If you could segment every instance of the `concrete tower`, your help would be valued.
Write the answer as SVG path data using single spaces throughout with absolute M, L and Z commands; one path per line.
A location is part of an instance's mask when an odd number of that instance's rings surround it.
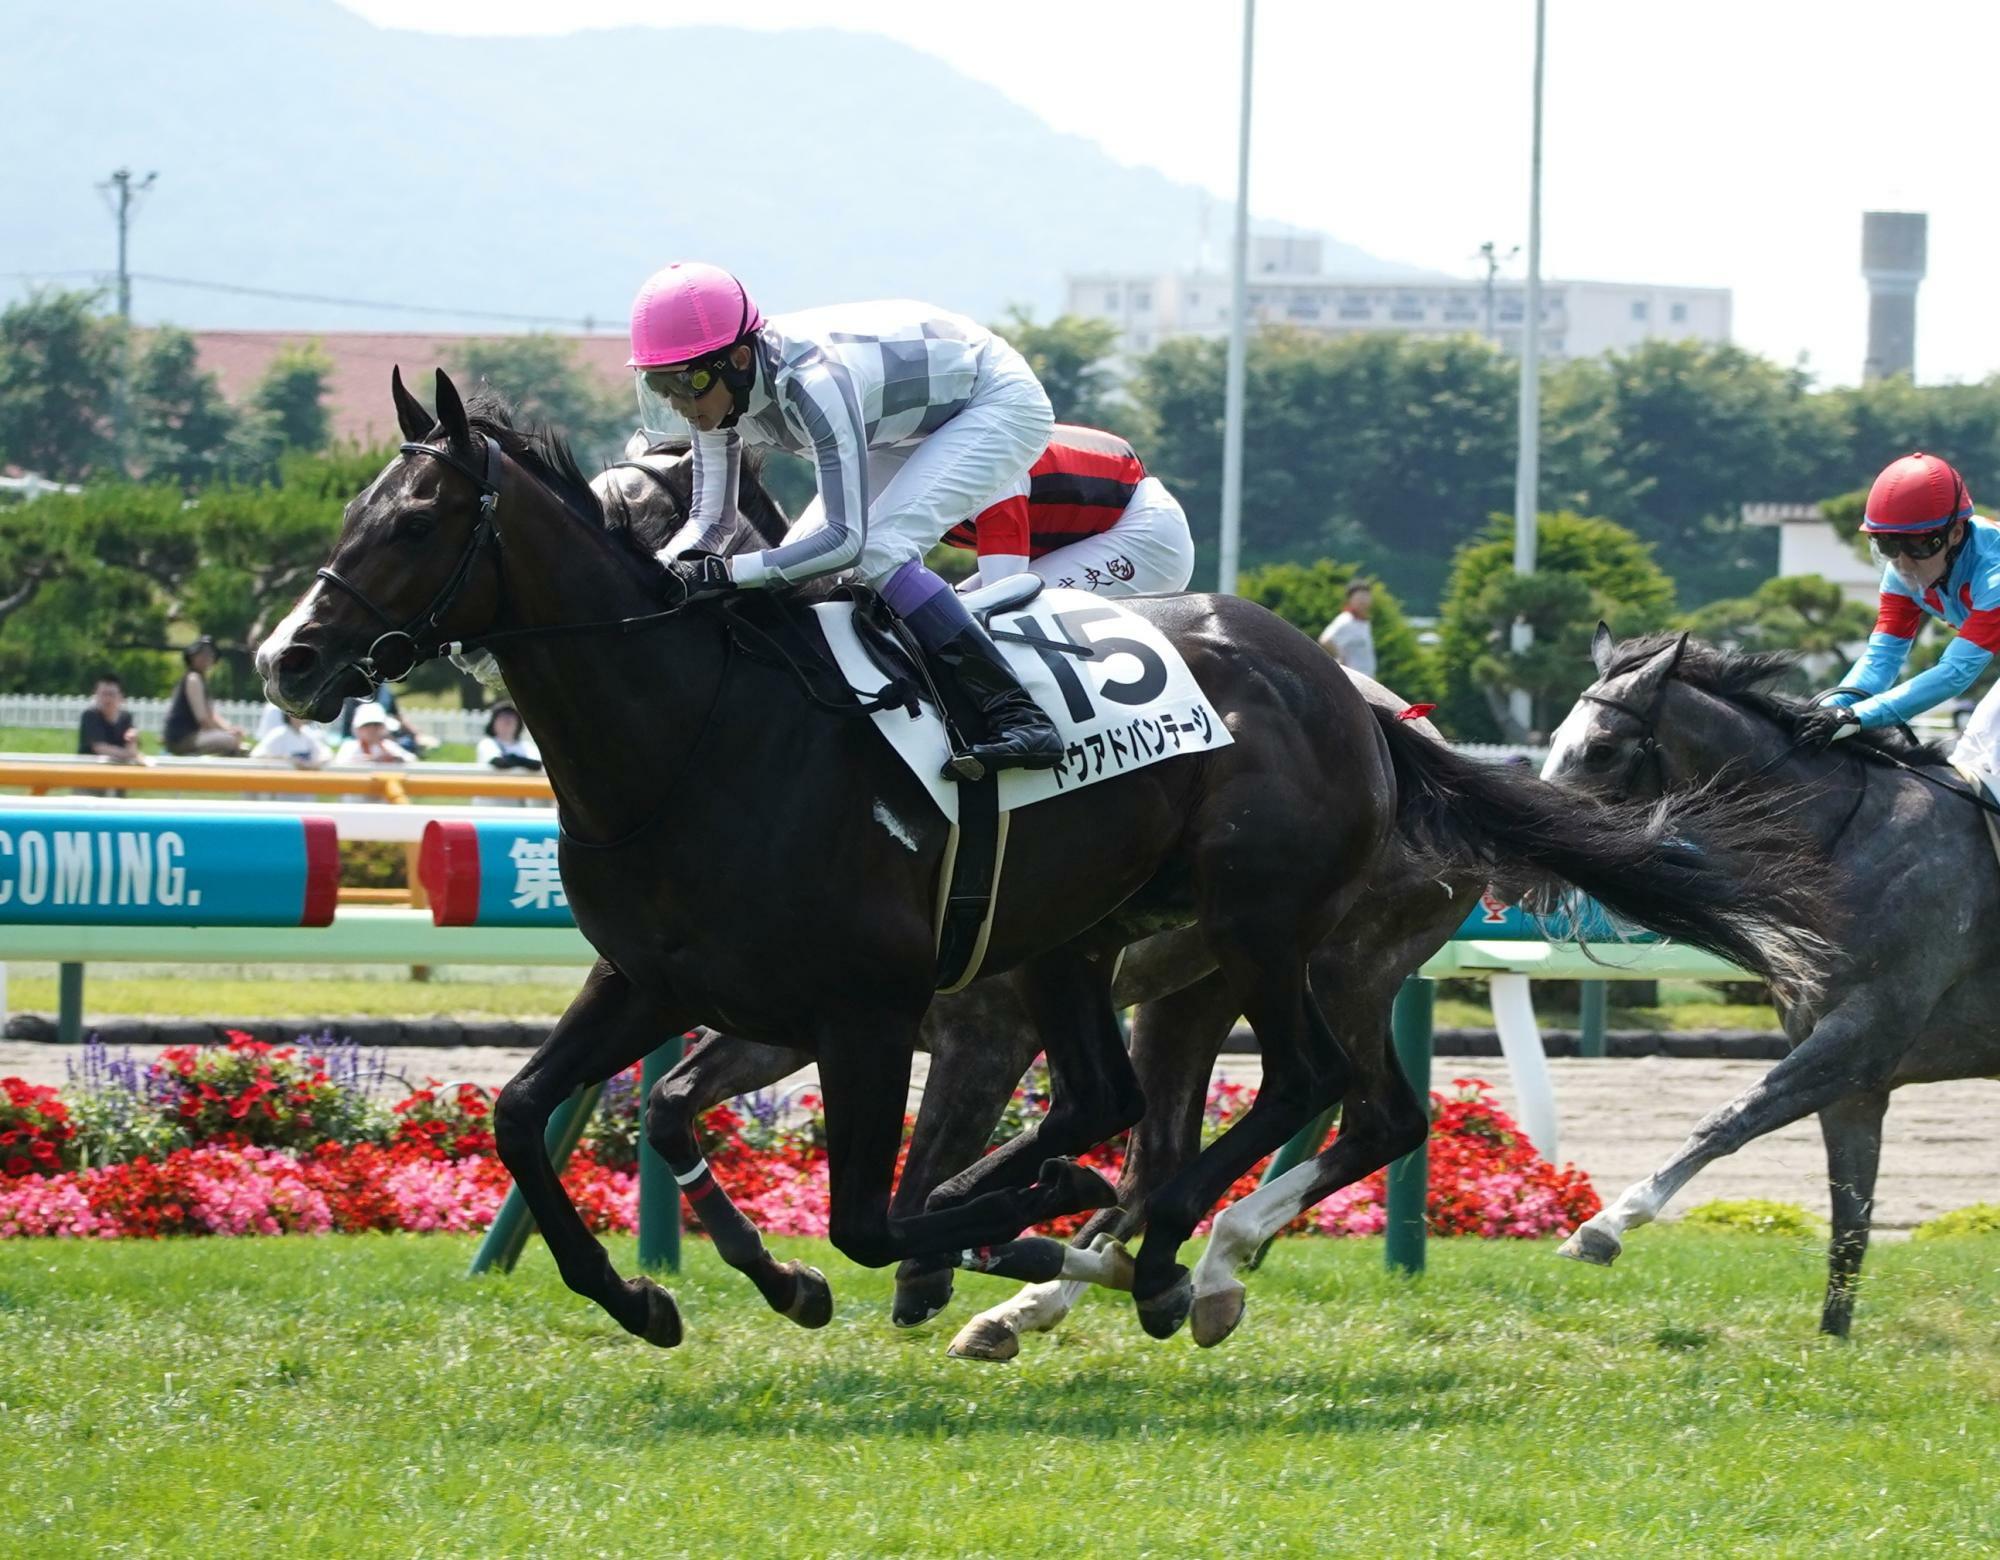
M 1862 270 L 1869 289 L 1868 341 L 1863 380 L 1873 381 L 1897 374 L 1914 377 L 1916 295 L 1927 266 L 1927 215 L 1923 213 L 1864 212 Z

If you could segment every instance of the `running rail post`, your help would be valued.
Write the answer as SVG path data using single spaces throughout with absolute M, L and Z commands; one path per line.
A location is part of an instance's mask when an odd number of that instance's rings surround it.
M 655 1085 L 683 1057 L 686 1037 L 679 1037 L 654 1050 L 643 1061 L 640 1099 L 638 1253 L 641 1269 L 679 1272 L 681 1264 L 681 1217 L 679 1188 L 669 1166 L 647 1139 L 643 1127 L 645 1107 Z
M 1606 1056 L 1606 1036 L 1608 984 L 1600 980 L 1586 980 L 1580 983 L 1579 1054 L 1582 1058 L 1601 1059 Z
M 1427 1143 L 1420 1146 L 1388 1167 L 1385 1258 L 1389 1269 L 1409 1274 L 1421 1273 L 1425 1264 L 1428 1161 Z M 1428 1112 L 1431 1068 L 1434 981 L 1420 976 L 1407 977 L 1395 1001 L 1392 1026 L 1396 1053 L 1407 1080 Z
M 513 1186 L 509 1192 L 473 1259 L 468 1276 L 475 1276 L 497 1268 L 500 1272 L 512 1272 L 534 1225 L 518 1186 Z M 553 1113 L 545 1132 L 545 1148 L 558 1174 L 566 1167 L 602 1093 L 602 1084 L 581 1088 Z
M 83 1039 L 84 964 L 80 962 L 62 962 L 58 970 L 58 1043 L 72 1046 L 81 1044 Z

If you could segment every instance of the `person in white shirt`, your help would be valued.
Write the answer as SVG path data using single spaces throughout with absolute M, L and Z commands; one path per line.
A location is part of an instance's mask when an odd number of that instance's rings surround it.
M 266 724 L 250 755 L 254 759 L 288 760 L 297 768 L 316 769 L 327 764 L 332 755 L 332 750 L 316 728 L 305 725 L 301 719 L 280 710 L 274 705 L 269 708 L 280 716 L 275 725 Z
M 1357 580 L 1347 586 L 1344 610 L 1328 625 L 1319 638 L 1319 643 L 1349 669 L 1370 677 L 1376 676 L 1377 663 L 1371 622 L 1372 592 L 1368 582 Z
M 543 767 L 538 747 L 526 731 L 516 706 L 503 702 L 493 706 L 475 751 L 476 761 L 499 770 L 521 770 L 539 773 Z
M 416 761 L 415 756 L 391 738 L 393 717 L 372 701 L 361 704 L 354 710 L 351 725 L 353 735 L 343 742 L 331 761 L 334 767 L 357 767 L 378 764 L 406 764 Z

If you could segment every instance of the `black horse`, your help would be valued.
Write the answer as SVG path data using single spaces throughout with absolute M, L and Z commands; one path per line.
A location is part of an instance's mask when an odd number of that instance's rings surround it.
M 602 506 L 559 441 L 515 430 L 498 406 L 472 417 L 442 372 L 435 419 L 394 383 L 406 447 L 350 506 L 328 567 L 257 656 L 271 698 L 297 713 L 327 716 L 345 696 L 457 644 L 488 644 L 544 752 L 563 818 L 561 869 L 577 923 L 601 955 L 567 1014 L 498 1099 L 496 1141 L 568 1284 L 656 1345 L 682 1336 L 672 1297 L 646 1277 L 621 1280 L 569 1201 L 542 1146 L 547 1118 L 564 1098 L 696 1024 L 808 1047 L 817 1058 L 828 1121 L 833 1244 L 865 1266 L 1008 1242 L 1033 1222 L 1106 1204 L 1112 1189 L 1065 1158 L 1133 1124 L 1144 1104 L 1109 1003 L 1114 953 L 1144 928 L 1197 925 L 1266 1058 L 1257 1105 L 1151 1196 L 1133 1287 L 1144 1323 L 1164 1335 L 1186 1318 L 1192 1287 L 1177 1250 L 1233 1179 L 1348 1091 L 1354 1068 L 1307 985 L 1307 955 L 1359 902 L 1374 857 L 1398 826 L 1438 834 L 1527 828 L 1547 844 L 1555 871 L 1601 847 L 1571 803 L 1453 756 L 1369 707 L 1315 645 L 1258 607 L 1229 597 L 1150 598 L 1138 608 L 1178 649 L 1235 740 L 1039 803 L 1015 820 L 987 966 L 1022 969 L 1023 993 L 1049 1057 L 1055 1098 L 1041 1123 L 969 1171 L 945 1207 L 898 1218 L 889 1206 L 914 1041 L 934 983 L 933 899 L 947 831 L 924 791 L 866 721 L 829 716 L 791 668 L 743 652 L 740 623 L 782 633 L 789 607 L 766 593 L 661 612 L 658 569 L 622 530 L 605 528 Z M 1667 809 L 1672 830 L 1641 842 L 1654 867 L 1626 895 L 1646 920 L 1749 965 L 1767 942 L 1783 977 L 1810 984 L 1812 896 L 1751 862 L 1710 808 Z M 727 1220 L 690 1128 L 660 1093 L 647 1102 L 647 1133 L 714 1227 Z M 830 1305 L 823 1278 L 793 1265 L 771 1302 L 808 1321 Z
M 1601 623 L 1592 646 L 1598 676 L 1554 736 L 1546 775 L 1604 796 L 1655 797 L 1702 785 L 1768 794 L 1819 842 L 1830 863 L 1828 884 L 1852 909 L 1818 993 L 1804 1001 L 1777 994 L 1791 1053 L 1748 1091 L 1703 1120 L 1674 1157 L 1575 1231 L 1561 1253 L 1601 1265 L 1617 1259 L 1629 1229 L 1650 1221 L 1703 1165 L 1809 1113 L 1818 1114 L 1826 1149 L 1833 1218 L 1822 1332 L 1847 1335 L 1868 1240 L 1883 1121 L 1890 1091 L 1905 1084 L 1994 1075 L 2000 1066 L 2000 881 L 1984 818 L 1975 805 L 1943 788 L 1963 785 L 1934 749 L 1908 747 L 1896 731 L 1860 734 L 1821 754 L 1798 750 L 1797 727 L 1804 705 L 1768 690 L 1795 663 L 1782 654 L 1731 654 L 1690 639 L 1658 636 L 1616 644 Z M 1928 780 L 1890 761 L 1916 765 Z

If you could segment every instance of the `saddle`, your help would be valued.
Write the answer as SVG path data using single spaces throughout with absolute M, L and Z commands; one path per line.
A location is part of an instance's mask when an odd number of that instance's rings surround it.
M 936 989 L 955 992 L 975 978 L 984 954 L 1005 847 L 1006 816 L 999 807 L 999 773 L 982 769 L 978 777 L 957 781 L 958 816 L 942 866 L 936 917 Z M 979 715 L 953 677 L 936 677 L 921 647 L 876 590 L 856 582 L 838 586 L 824 598 L 850 600 L 856 640 L 887 684 L 872 700 L 841 706 L 844 713 L 869 713 L 878 709 L 901 709 L 914 719 L 926 703 L 940 715 L 954 759 L 969 752 L 965 732 L 979 729 Z M 809 603 L 780 597 L 776 635 L 760 625 L 752 629 L 741 611 L 728 614 L 743 650 L 755 658 L 784 660 L 812 693 L 805 664 L 829 672 L 842 688 L 846 681 L 815 623 Z M 965 596 L 965 605 L 985 628 L 992 613 L 1014 610 L 1035 599 L 1044 583 L 1036 576 L 1024 573 Z

